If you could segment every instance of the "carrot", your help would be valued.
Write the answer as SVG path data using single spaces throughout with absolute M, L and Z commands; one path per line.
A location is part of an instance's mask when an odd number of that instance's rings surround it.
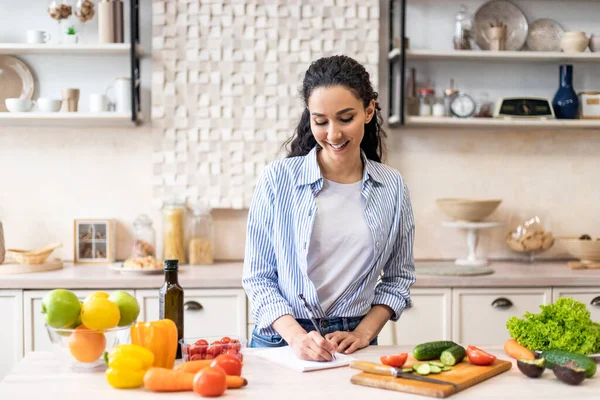
M 240 388 L 247 385 L 248 383 L 246 379 L 242 377 L 239 376 L 227 375 L 226 379 L 227 387 L 228 389 L 239 388 Z
M 193 382 L 195 375 L 194 373 L 189 373 L 166 368 L 152 367 L 144 374 L 144 386 L 145 388 L 155 392 L 165 392 L 188 391 L 193 391 Z
M 518 343 L 515 339 L 510 339 L 505 342 L 504 347 L 505 352 L 510 356 L 516 359 L 522 359 L 535 360 L 535 356 L 532 352 L 523 346 Z
M 175 366 L 174 370 L 190 373 L 195 373 L 199 371 L 204 368 L 209 367 L 212 361 L 213 360 L 193 360 L 195 361 L 190 361 L 182 363 L 176 366 Z

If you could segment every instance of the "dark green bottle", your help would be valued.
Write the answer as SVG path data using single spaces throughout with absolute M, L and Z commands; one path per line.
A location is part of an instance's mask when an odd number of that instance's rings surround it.
M 178 332 L 177 359 L 182 358 L 181 347 L 179 340 L 183 338 L 184 332 L 184 293 L 183 289 L 178 282 L 178 259 L 164 259 L 165 283 L 159 290 L 159 319 L 169 319 L 173 321 L 177 327 Z

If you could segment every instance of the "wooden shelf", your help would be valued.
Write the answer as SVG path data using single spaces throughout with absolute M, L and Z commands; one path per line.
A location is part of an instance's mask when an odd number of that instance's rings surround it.
M 463 119 L 459 118 L 429 117 L 406 116 L 404 124 L 408 127 L 442 127 L 449 128 L 454 127 L 475 128 L 492 127 L 519 128 L 525 127 L 555 129 L 565 128 L 578 129 L 600 129 L 600 120 L 563 120 L 556 119 L 546 120 L 508 119 L 484 118 L 467 118 Z
M 131 47 L 130 43 L 98 44 L 37 44 L 15 43 L 0 43 L 0 54 L 16 55 L 39 54 L 72 55 L 129 55 Z M 137 51 L 140 58 L 143 52 L 138 45 Z
M 87 126 L 91 125 L 98 126 L 134 126 L 131 113 L 110 112 L 96 113 L 74 112 L 59 112 L 53 113 L 31 112 L 14 113 L 10 112 L 0 112 L 0 126 L 30 126 L 51 125 L 74 126 Z M 138 119 L 141 121 L 141 114 Z
M 496 51 L 460 50 L 439 51 L 431 50 L 406 50 L 406 59 L 411 60 L 454 60 L 458 61 L 462 60 L 469 61 L 513 61 L 536 62 L 600 62 L 600 52 L 589 52 L 575 53 L 553 52 L 517 51 Z M 400 49 L 396 48 L 388 53 L 388 59 L 393 60 L 400 56 Z

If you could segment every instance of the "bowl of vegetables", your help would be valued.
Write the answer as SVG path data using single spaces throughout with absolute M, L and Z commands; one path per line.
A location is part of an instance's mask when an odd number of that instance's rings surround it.
M 242 349 L 246 348 L 247 341 L 236 336 L 207 336 L 205 337 L 198 337 L 184 338 L 179 341 L 182 352 L 183 361 L 208 360 L 213 359 L 222 354 L 230 354 L 243 361 Z

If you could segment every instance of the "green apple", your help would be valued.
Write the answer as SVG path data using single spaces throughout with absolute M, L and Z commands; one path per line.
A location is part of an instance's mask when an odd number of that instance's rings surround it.
M 47 293 L 42 300 L 42 313 L 45 314 L 46 323 L 50 326 L 56 328 L 70 328 L 80 318 L 81 308 L 81 303 L 74 293 L 65 289 L 56 289 Z
M 140 308 L 138 302 L 135 297 L 124 291 L 116 291 L 112 293 L 108 299 L 118 305 L 120 313 L 120 318 L 118 326 L 126 326 L 135 322 L 140 312 Z

